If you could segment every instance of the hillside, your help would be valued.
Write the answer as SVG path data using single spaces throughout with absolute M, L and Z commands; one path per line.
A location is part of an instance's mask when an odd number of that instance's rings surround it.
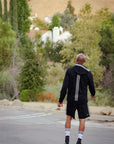
M 43 19 L 46 16 L 52 16 L 54 13 L 59 12 L 63 12 L 65 10 L 67 3 L 68 0 L 28 0 L 30 7 L 32 10 L 32 14 L 37 13 L 38 17 Z M 110 8 L 108 9 L 112 12 L 114 12 L 114 0 L 72 0 L 72 4 L 75 8 L 75 13 L 78 13 L 80 9 L 81 8 L 83 7 L 85 3 L 90 3 L 92 7 L 94 13 L 97 9 L 98 10 L 103 7 L 105 7 Z

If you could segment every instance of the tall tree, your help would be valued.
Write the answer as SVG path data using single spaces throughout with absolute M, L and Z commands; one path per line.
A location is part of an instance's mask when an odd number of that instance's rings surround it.
M 63 14 L 59 14 L 60 16 L 60 24 L 63 28 L 67 30 L 71 28 L 71 26 L 75 23 L 76 17 L 69 12 L 71 11 L 67 8 L 66 8 Z
M 8 21 L 8 17 L 7 4 L 7 0 L 4 0 L 4 21 Z
M 2 5 L 1 0 L 0 1 L 0 18 L 2 18 Z
M 24 64 L 22 67 L 19 78 L 19 87 L 20 91 L 27 90 L 31 93 L 35 92 L 34 93 L 34 94 L 30 96 L 33 97 L 31 100 L 34 100 L 34 97 L 37 90 L 39 91 L 43 89 L 44 86 L 45 76 L 46 67 L 43 60 L 40 60 L 40 58 L 37 51 L 36 53 L 33 48 L 35 46 L 33 42 L 26 36 L 23 36 L 22 43 L 21 43 L 23 48 Z
M 13 0 L 10 0 L 10 21 L 12 28 L 13 26 Z
M 111 62 L 112 60 L 111 58 L 114 53 L 114 15 L 113 13 L 110 17 L 110 19 L 104 20 L 103 25 L 102 23 L 102 28 L 100 32 L 101 36 L 101 40 L 99 44 L 103 53 L 102 59 L 101 62 L 104 66 L 105 64 L 106 69 L 109 69 L 110 67 Z
M 67 6 L 67 7 L 72 15 L 76 16 L 74 12 L 75 12 L 75 9 L 72 5 L 72 4 L 71 0 L 69 0 Z
M 13 30 L 12 30 L 10 25 L 6 22 L 2 22 L 1 18 L 0 21 L 0 70 L 4 68 L 2 67 L 8 67 L 11 61 L 12 55 L 12 45 L 14 44 L 15 38 L 15 34 Z
M 99 44 L 103 53 L 102 59 L 101 60 L 101 64 L 103 64 L 104 65 L 106 69 L 104 75 L 104 77 L 103 86 L 108 87 L 109 91 L 110 90 L 112 94 L 112 102 L 114 99 L 114 94 L 113 96 L 114 91 L 113 87 L 114 83 L 113 79 L 114 81 L 114 13 L 112 13 L 110 17 L 110 19 L 105 19 L 102 24 L 102 27 L 100 32 L 101 38 L 101 40 Z M 108 81 L 107 79 L 108 77 Z
M 85 63 L 86 65 L 93 73 L 96 84 L 97 83 L 102 80 L 103 72 L 103 68 L 99 65 L 100 61 L 100 56 L 101 58 L 102 53 L 99 46 L 100 39 L 99 28 L 99 23 L 97 23 L 95 18 L 93 17 L 92 16 L 91 12 L 91 8 L 89 5 L 85 5 L 83 9 L 81 11 L 79 15 L 79 19 L 74 25 L 71 30 L 72 36 L 72 42 L 68 43 L 65 45 L 60 53 L 62 54 L 63 58 L 63 64 L 64 62 L 66 67 L 71 66 L 74 64 L 76 55 L 79 53 L 84 53 L 88 58 L 86 63 Z
M 30 18 L 29 20 L 30 15 L 30 11 L 31 11 L 28 4 L 27 0 L 18 0 L 17 3 L 17 10 L 18 24 L 18 32 L 21 34 L 27 34 L 25 33 L 29 32 L 30 27 L 31 23 Z
M 10 20 L 12 27 L 12 29 L 16 32 L 18 32 L 18 27 L 17 14 L 17 0 L 10 0 Z

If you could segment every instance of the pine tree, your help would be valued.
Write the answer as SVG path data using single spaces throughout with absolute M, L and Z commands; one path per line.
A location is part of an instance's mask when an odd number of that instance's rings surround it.
M 18 31 L 18 27 L 17 14 L 17 0 L 10 0 L 10 22 L 12 26 L 12 29 L 17 32 Z
M 18 32 L 21 34 L 27 34 L 25 33 L 29 32 L 30 27 L 31 23 L 30 18 L 29 20 L 30 14 L 30 10 L 27 0 L 18 0 L 17 3 L 17 10 L 18 24 Z
M 13 0 L 10 0 L 10 23 L 13 27 Z
M 76 15 L 74 14 L 75 8 L 72 6 L 71 1 L 72 0 L 69 0 L 67 6 L 67 7 L 72 15 Z
M 12 47 L 15 41 L 15 34 L 13 30 L 11 29 L 11 25 L 6 22 L 2 22 L 1 18 L 0 21 L 0 70 L 4 68 L 5 66 L 5 68 L 9 66 L 11 61 L 12 55 Z
M 0 18 L 2 18 L 2 5 L 1 0 L 0 1 Z
M 60 20 L 61 18 L 60 23 L 60 24 L 65 30 L 66 28 L 66 30 L 71 28 L 71 27 L 75 22 L 75 16 L 71 14 L 69 9 L 67 7 L 63 14 L 60 15 Z
M 4 0 L 4 21 L 7 21 L 8 20 L 8 16 L 7 5 L 7 0 Z
M 13 0 L 13 30 L 16 32 L 18 32 L 18 25 L 17 12 L 17 0 Z

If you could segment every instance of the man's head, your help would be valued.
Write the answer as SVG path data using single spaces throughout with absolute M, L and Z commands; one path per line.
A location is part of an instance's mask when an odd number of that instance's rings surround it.
M 79 64 L 83 65 L 83 64 L 86 60 L 86 58 L 84 54 L 81 53 L 77 55 L 76 60 L 76 64 Z

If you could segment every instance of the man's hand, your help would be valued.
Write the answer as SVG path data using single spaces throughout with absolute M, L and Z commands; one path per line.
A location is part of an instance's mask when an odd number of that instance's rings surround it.
M 59 107 L 63 107 L 63 103 L 58 102 L 57 105 Z
M 92 95 L 91 94 L 91 99 L 94 99 L 96 97 Z

